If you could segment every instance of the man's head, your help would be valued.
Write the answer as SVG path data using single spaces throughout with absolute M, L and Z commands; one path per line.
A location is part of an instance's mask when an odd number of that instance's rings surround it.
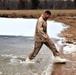
M 48 10 L 46 11 L 45 11 L 43 15 L 46 20 L 50 18 L 51 14 L 52 13 Z

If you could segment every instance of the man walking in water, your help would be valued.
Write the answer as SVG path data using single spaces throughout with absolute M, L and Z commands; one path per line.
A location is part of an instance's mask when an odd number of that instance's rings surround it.
M 56 48 L 54 44 L 50 38 L 47 33 L 47 21 L 50 17 L 51 16 L 51 12 L 48 10 L 46 11 L 42 14 L 42 15 L 37 21 L 36 29 L 35 34 L 35 36 L 34 41 L 35 39 L 34 49 L 32 53 L 26 58 L 26 62 L 27 62 L 31 63 L 32 61 L 30 60 L 34 59 L 40 50 L 43 44 L 44 44 L 53 52 L 54 58 L 54 63 L 65 63 L 66 61 L 66 59 L 61 59 L 63 58 L 59 57 L 59 53 Z

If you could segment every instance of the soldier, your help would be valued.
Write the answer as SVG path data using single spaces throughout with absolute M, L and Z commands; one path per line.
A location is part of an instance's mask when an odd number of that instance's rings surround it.
M 59 53 L 56 48 L 54 44 L 47 33 L 47 21 L 50 17 L 51 16 L 51 12 L 47 10 L 48 11 L 45 11 L 37 21 L 37 23 L 36 27 L 34 41 L 35 39 L 34 49 L 32 53 L 27 57 L 26 62 L 30 62 L 28 63 L 34 62 L 30 60 L 34 59 L 40 50 L 43 44 L 44 44 L 53 52 L 54 58 L 54 63 L 65 63 L 66 61 L 66 59 L 61 59 L 63 58 L 59 57 Z

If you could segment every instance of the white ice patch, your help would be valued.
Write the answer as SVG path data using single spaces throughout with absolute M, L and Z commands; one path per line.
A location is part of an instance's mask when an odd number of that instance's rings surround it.
M 53 71 L 53 63 L 50 63 L 42 73 L 41 75 L 51 75 Z
M 0 18 L 0 35 L 13 35 L 20 36 L 18 35 L 25 36 L 34 36 L 35 30 L 37 19 L 30 19 L 16 18 Z M 47 28 L 49 36 L 52 38 L 60 38 L 56 35 L 59 33 L 61 33 L 59 32 L 65 28 L 62 23 L 60 23 L 52 21 L 48 21 L 47 24 L 48 22 L 48 30 Z
M 60 51 L 61 47 L 64 45 L 63 40 L 65 38 L 61 39 L 59 41 L 58 40 L 56 44 L 55 42 L 55 45 L 58 51 Z
M 0 75 L 2 75 L 2 72 L 0 72 Z
M 76 51 L 76 45 L 72 44 L 67 44 L 69 45 L 65 46 L 63 50 L 64 54 L 70 54 L 75 51 Z
M 8 54 L 10 55 L 6 54 L 0 54 L 1 57 L 10 58 L 14 57 L 13 56 L 13 54 Z

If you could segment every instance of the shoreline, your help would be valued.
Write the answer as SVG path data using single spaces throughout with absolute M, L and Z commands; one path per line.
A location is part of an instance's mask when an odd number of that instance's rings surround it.
M 61 32 L 62 33 L 58 36 L 62 37 L 65 37 L 66 39 L 66 41 L 64 42 L 71 43 L 76 42 L 76 32 L 75 34 L 76 30 L 76 10 L 51 10 L 52 14 L 50 20 L 54 20 L 54 21 L 63 23 L 67 26 L 70 26 L 68 28 Z M 38 17 L 42 15 L 41 14 L 46 10 L 0 10 L 0 17 L 13 18 L 40 18 Z

